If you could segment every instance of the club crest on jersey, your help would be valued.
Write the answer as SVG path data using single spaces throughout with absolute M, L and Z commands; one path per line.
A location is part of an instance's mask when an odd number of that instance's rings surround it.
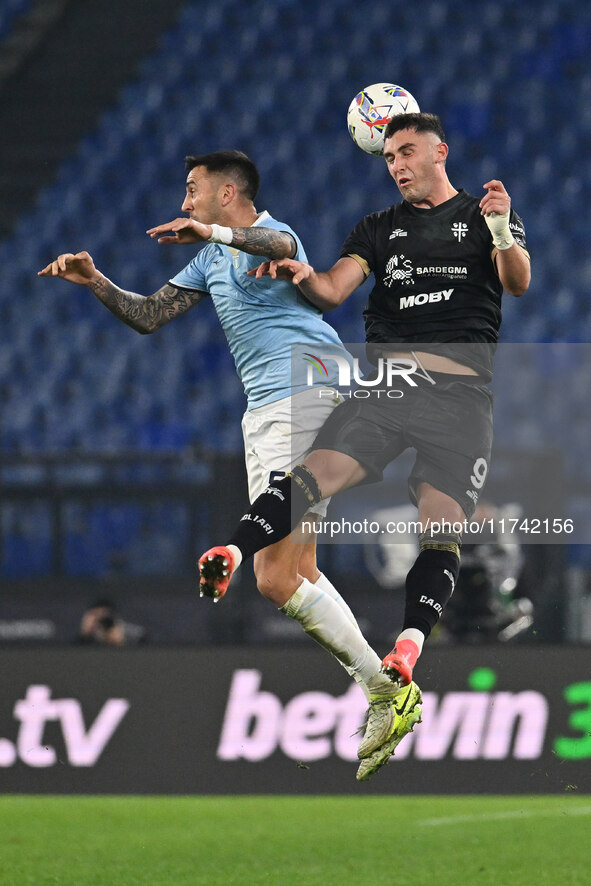
M 453 236 L 457 238 L 458 242 L 461 242 L 468 232 L 468 226 L 463 222 L 455 222 L 451 225 Z
M 413 275 L 413 269 L 412 262 L 402 254 L 399 255 L 393 255 L 389 260 L 386 266 L 386 276 L 382 279 L 385 286 L 390 287 L 396 283 L 402 283 L 403 285 L 414 284 Z

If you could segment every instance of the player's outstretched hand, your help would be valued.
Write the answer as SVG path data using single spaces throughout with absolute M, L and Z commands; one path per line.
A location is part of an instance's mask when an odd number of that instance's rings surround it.
M 206 241 L 212 236 L 212 230 L 211 226 L 186 217 L 182 218 L 178 218 L 168 223 L 160 225 L 146 231 L 147 234 L 153 239 L 158 239 L 158 243 L 172 243 L 185 244 Z
M 256 268 L 247 272 L 249 276 L 256 276 L 257 279 L 267 275 L 274 279 L 290 280 L 295 286 L 307 279 L 308 279 L 313 272 L 313 268 L 307 263 L 292 259 L 286 258 L 285 259 L 268 261 L 264 262 Z
M 37 276 L 52 277 L 59 277 L 74 283 L 85 285 L 95 279 L 98 273 L 92 258 L 88 252 L 84 251 L 75 254 L 67 253 L 61 255 L 39 272 Z
M 483 185 L 487 192 L 480 202 L 481 215 L 486 216 L 493 214 L 504 215 L 508 215 L 511 207 L 511 200 L 503 184 L 500 180 L 491 180 Z

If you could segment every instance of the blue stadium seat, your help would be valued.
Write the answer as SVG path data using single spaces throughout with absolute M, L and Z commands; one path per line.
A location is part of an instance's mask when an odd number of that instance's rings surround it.
M 32 0 L 4 0 L 0 9 L 0 41 L 5 40 L 11 33 L 15 26 L 23 16 L 25 16 L 33 5 Z

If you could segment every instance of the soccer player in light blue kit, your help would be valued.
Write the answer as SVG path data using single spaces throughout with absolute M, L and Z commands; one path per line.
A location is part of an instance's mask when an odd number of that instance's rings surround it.
M 259 185 L 259 173 L 250 159 L 239 151 L 221 151 L 186 159 L 186 194 L 181 210 L 189 215 L 150 229 L 147 234 L 165 244 L 207 243 L 181 272 L 149 297 L 121 289 L 97 270 L 89 253 L 63 254 L 39 272 L 40 276 L 56 276 L 86 286 L 114 315 L 140 333 L 152 333 L 211 295 L 248 398 L 243 427 L 250 500 L 254 501 L 274 479 L 283 476 L 309 452 L 318 431 L 339 399 L 338 395 L 317 397 L 304 382 L 294 387 L 291 374 L 291 345 L 306 343 L 307 348 L 341 346 L 335 330 L 323 321 L 320 311 L 305 299 L 290 282 L 248 276 L 247 272 L 260 264 L 261 258 L 307 260 L 297 235 L 286 225 L 255 209 L 254 203 Z M 253 561 L 259 591 L 289 616 L 342 664 L 372 702 L 393 695 L 392 682 L 380 672 L 381 661 L 362 635 L 353 614 L 334 586 L 317 568 L 315 536 L 299 534 L 297 541 L 289 537 L 259 552 Z M 326 501 L 315 505 L 307 519 L 326 514 Z M 285 592 L 292 578 L 297 576 L 298 590 Z

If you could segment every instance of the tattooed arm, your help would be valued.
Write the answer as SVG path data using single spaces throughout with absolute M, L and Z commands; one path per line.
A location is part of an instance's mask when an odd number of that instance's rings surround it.
M 184 313 L 208 295 L 207 292 L 179 288 L 167 283 L 151 296 L 147 297 L 121 289 L 97 270 L 91 257 L 86 251 L 75 254 L 63 254 L 39 272 L 39 276 L 57 276 L 75 283 L 86 285 L 101 302 L 116 316 L 125 323 L 142 334 L 153 333 L 176 317 Z
M 287 232 L 273 229 L 255 226 L 251 227 L 231 228 L 232 234 L 232 246 L 253 255 L 277 259 L 282 258 L 292 258 L 297 252 L 297 245 L 293 236 Z
M 293 236 L 289 232 L 256 226 L 236 227 L 224 229 L 231 232 L 231 241 L 228 245 L 253 255 L 265 257 L 271 260 L 277 260 L 285 258 L 293 258 L 297 252 L 297 245 Z M 212 226 L 184 217 L 148 230 L 147 234 L 153 239 L 158 238 L 158 243 L 177 243 L 182 244 L 208 241 L 212 234 Z
M 184 313 L 207 296 L 207 292 L 179 288 L 167 283 L 149 297 L 121 289 L 101 274 L 94 280 L 87 284 L 91 291 L 114 315 L 137 331 L 143 334 L 153 333 L 176 317 Z

